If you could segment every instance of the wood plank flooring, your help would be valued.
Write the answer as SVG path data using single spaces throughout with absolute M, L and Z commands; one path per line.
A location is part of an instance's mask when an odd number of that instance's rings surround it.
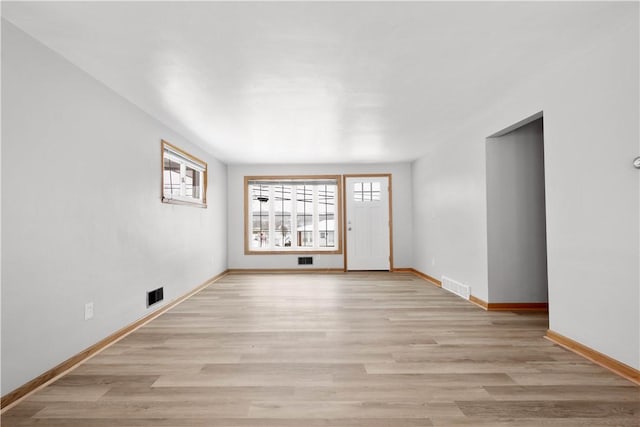
M 543 339 L 547 326 L 547 315 L 533 313 L 487 312 L 408 273 L 350 273 L 346 274 L 230 274 L 91 359 L 62 378 L 23 401 L 2 416 L 2 426 L 102 427 L 123 426 L 312 426 L 636 426 L 640 425 L 640 387 Z

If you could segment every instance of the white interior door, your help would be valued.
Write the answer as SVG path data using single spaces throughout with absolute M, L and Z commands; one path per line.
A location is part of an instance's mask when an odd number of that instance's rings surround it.
M 390 228 L 389 205 L 389 177 L 383 176 L 381 177 L 346 177 L 345 184 L 346 210 L 347 270 L 390 270 Z

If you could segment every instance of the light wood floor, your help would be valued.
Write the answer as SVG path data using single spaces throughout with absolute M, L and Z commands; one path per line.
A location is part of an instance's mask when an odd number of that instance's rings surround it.
M 640 387 L 543 339 L 547 324 L 547 315 L 487 312 L 410 274 L 351 273 L 306 275 L 236 274 L 227 276 L 99 354 L 53 384 L 36 393 L 3 415 L 2 426 L 80 426 L 84 427 L 143 426 L 517 426 L 639 426 L 640 414 Z

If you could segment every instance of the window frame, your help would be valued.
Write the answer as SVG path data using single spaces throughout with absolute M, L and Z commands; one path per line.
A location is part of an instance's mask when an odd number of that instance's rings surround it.
M 161 140 L 161 199 L 162 203 L 194 206 L 196 207 L 207 208 L 206 195 L 207 197 L 208 171 L 208 164 L 204 161 L 180 148 L 164 140 Z M 165 196 L 165 164 L 164 166 L 165 154 L 167 151 L 174 156 L 174 160 L 180 164 L 181 186 L 181 193 L 185 190 L 184 180 L 186 173 L 186 167 L 192 164 L 202 169 L 201 171 L 194 168 L 197 172 L 201 173 L 201 191 L 202 199 L 196 199 L 183 195 L 168 197 Z
M 244 251 L 245 255 L 277 255 L 300 254 L 343 254 L 342 204 L 343 200 L 342 189 L 342 175 L 282 175 L 280 176 L 245 176 L 244 179 Z M 250 240 L 253 236 L 251 228 L 252 221 L 250 212 L 251 206 L 251 196 L 249 189 L 250 182 L 259 181 L 281 181 L 285 184 L 294 184 L 298 181 L 311 181 L 315 180 L 322 181 L 330 180 L 335 181 L 336 190 L 335 201 L 335 224 L 334 237 L 335 247 L 327 249 L 323 249 L 314 246 L 308 249 L 297 247 L 291 249 L 270 247 L 269 249 L 256 249 L 251 247 Z M 318 229 L 317 231 L 318 237 L 322 230 Z M 296 221 L 293 217 L 291 221 Z

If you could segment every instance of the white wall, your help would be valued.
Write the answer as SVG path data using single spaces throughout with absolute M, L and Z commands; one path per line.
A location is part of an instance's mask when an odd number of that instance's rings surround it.
M 339 164 L 317 165 L 313 164 L 297 165 L 228 165 L 228 215 L 229 221 L 228 264 L 230 269 L 260 269 L 323 268 L 343 268 L 343 254 L 335 255 L 314 254 L 314 266 L 297 266 L 297 255 L 244 255 L 244 234 L 244 176 L 277 175 L 351 174 L 366 173 L 392 173 L 393 246 L 394 268 L 412 267 L 412 233 L 411 229 L 412 219 L 411 196 L 411 167 L 409 163 L 393 163 L 391 164 Z
M 476 119 L 461 126 L 451 137 L 436 144 L 431 153 L 413 164 L 414 210 L 414 264 L 416 268 L 437 277 L 443 274 L 470 284 L 473 294 L 484 300 L 488 299 L 485 169 L 484 143 L 486 137 L 542 110 L 544 114 L 545 159 L 550 329 L 564 335 L 633 367 L 640 368 L 640 274 L 638 266 L 640 258 L 640 181 L 632 163 L 639 150 L 639 65 L 638 3 L 629 3 L 620 6 L 628 8 L 626 25 L 613 30 L 607 37 L 544 70 L 532 70 L 532 78 L 524 85 L 480 112 Z
M 488 281 L 488 297 L 491 302 L 547 302 L 547 269 L 544 170 L 543 124 L 540 118 L 504 135 L 487 139 L 486 146 Z
M 159 286 L 165 287 L 165 303 L 189 291 L 226 268 L 226 167 L 9 23 L 2 22 L 2 348 L 2 396 L 110 334 L 155 310 L 146 308 L 146 292 Z M 208 209 L 164 204 L 160 202 L 160 141 L 162 137 L 209 162 Z M 94 301 L 95 318 L 84 321 L 84 303 Z

